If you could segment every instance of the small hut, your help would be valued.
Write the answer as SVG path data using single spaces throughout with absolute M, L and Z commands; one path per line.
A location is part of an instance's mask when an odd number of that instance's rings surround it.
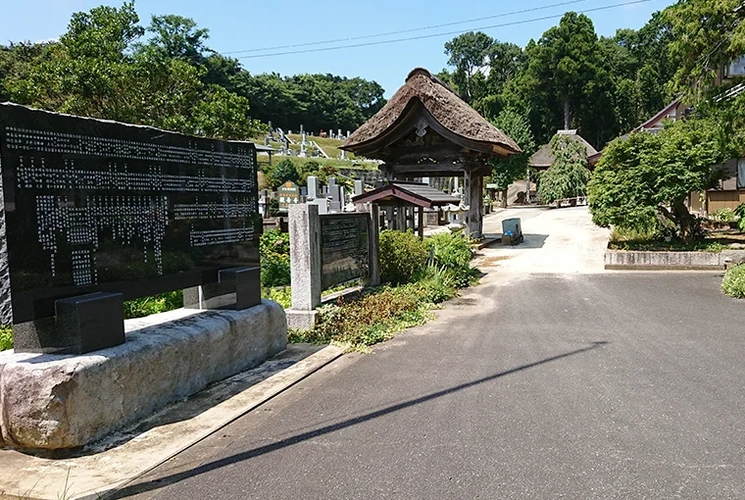
M 550 143 L 545 145 L 532 155 L 529 161 L 529 166 L 541 170 L 546 170 L 551 167 L 555 159 Z M 556 135 L 562 135 L 581 144 L 586 150 L 588 159 L 597 153 L 596 149 L 591 145 L 582 137 L 578 134 L 576 129 L 572 130 L 559 130 Z
M 441 81 L 425 69 L 417 68 L 408 75 L 405 83 L 382 109 L 349 137 L 341 148 L 360 156 L 382 160 L 380 168 L 389 180 L 410 180 L 426 177 L 464 177 L 465 197 L 469 207 L 466 223 L 472 237 L 482 236 L 483 177 L 491 174 L 492 168 L 489 162 L 490 158 L 507 156 L 521 152 L 519 146 L 508 136 L 489 123 Z

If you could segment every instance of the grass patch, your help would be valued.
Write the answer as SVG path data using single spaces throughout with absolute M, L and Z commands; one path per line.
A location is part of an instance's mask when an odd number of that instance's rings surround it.
M 0 351 L 8 350 L 13 348 L 13 342 L 12 327 L 8 325 L 0 327 Z
M 731 268 L 726 272 L 721 285 L 722 292 L 730 296 L 737 298 L 745 298 L 745 264 L 740 264 Z
M 350 301 L 340 300 L 335 304 L 326 305 L 319 308 L 319 321 L 315 328 L 305 332 L 294 331 L 290 332 L 288 340 L 292 342 L 329 343 L 343 346 L 351 350 L 365 351 L 368 347 L 391 338 L 398 332 L 410 327 L 423 324 L 430 316 L 428 303 L 420 302 L 409 287 L 383 287 L 360 298 Z

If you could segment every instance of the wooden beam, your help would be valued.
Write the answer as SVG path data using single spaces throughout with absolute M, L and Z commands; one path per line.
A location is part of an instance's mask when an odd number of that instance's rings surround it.
M 420 239 L 424 239 L 424 209 L 421 207 L 419 207 L 418 212 L 418 234 Z
M 429 163 L 417 164 L 409 164 L 401 165 L 388 163 L 380 167 L 382 171 L 389 173 L 396 176 L 429 177 L 446 177 L 461 176 L 466 167 L 463 163 L 451 164 L 433 164 Z M 473 171 L 482 176 L 486 176 L 491 175 L 492 169 L 491 165 L 478 165 Z

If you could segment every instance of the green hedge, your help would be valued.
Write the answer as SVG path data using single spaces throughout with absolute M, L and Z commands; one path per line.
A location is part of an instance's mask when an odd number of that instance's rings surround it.
M 740 264 L 729 269 L 725 274 L 722 283 L 721 288 L 724 293 L 735 298 L 745 298 L 745 264 Z
M 382 283 L 399 284 L 414 281 L 423 271 L 429 255 L 426 244 L 411 232 L 403 232 L 392 230 L 383 230 L 379 236 L 379 253 Z

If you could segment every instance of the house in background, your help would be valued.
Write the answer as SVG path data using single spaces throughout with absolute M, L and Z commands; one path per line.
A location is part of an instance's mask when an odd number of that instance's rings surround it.
M 718 186 L 703 193 L 699 192 L 692 192 L 689 196 L 687 204 L 690 211 L 702 215 L 710 214 L 725 208 L 733 209 L 745 202 L 745 158 L 736 158 L 728 161 L 723 165 L 725 180 L 719 182 Z M 682 98 L 678 98 L 648 120 L 633 130 L 631 133 L 645 131 L 654 133 L 663 129 L 665 120 L 676 120 L 685 118 L 692 109 L 684 103 Z M 733 79 L 745 77 L 745 55 L 729 65 L 722 68 L 717 77 L 715 84 L 720 85 Z M 733 98 L 745 90 L 745 83 L 739 83 L 721 94 L 717 99 L 728 99 Z M 588 157 L 589 162 L 594 165 L 599 161 L 602 151 Z
M 529 167 L 533 168 L 540 171 L 544 171 L 551 167 L 555 159 L 550 142 L 549 142 L 532 155 L 529 161 Z M 589 161 L 590 158 L 598 154 L 595 148 L 591 145 L 582 137 L 578 134 L 576 129 L 570 130 L 558 130 L 556 134 L 565 136 L 579 143 L 585 148 L 588 158 L 588 168 L 592 168 L 594 164 Z M 525 192 L 527 184 L 527 180 L 523 179 L 515 182 L 508 187 L 508 204 L 522 203 L 525 196 Z M 533 200 L 536 196 L 536 186 L 534 182 L 530 182 L 530 199 Z

